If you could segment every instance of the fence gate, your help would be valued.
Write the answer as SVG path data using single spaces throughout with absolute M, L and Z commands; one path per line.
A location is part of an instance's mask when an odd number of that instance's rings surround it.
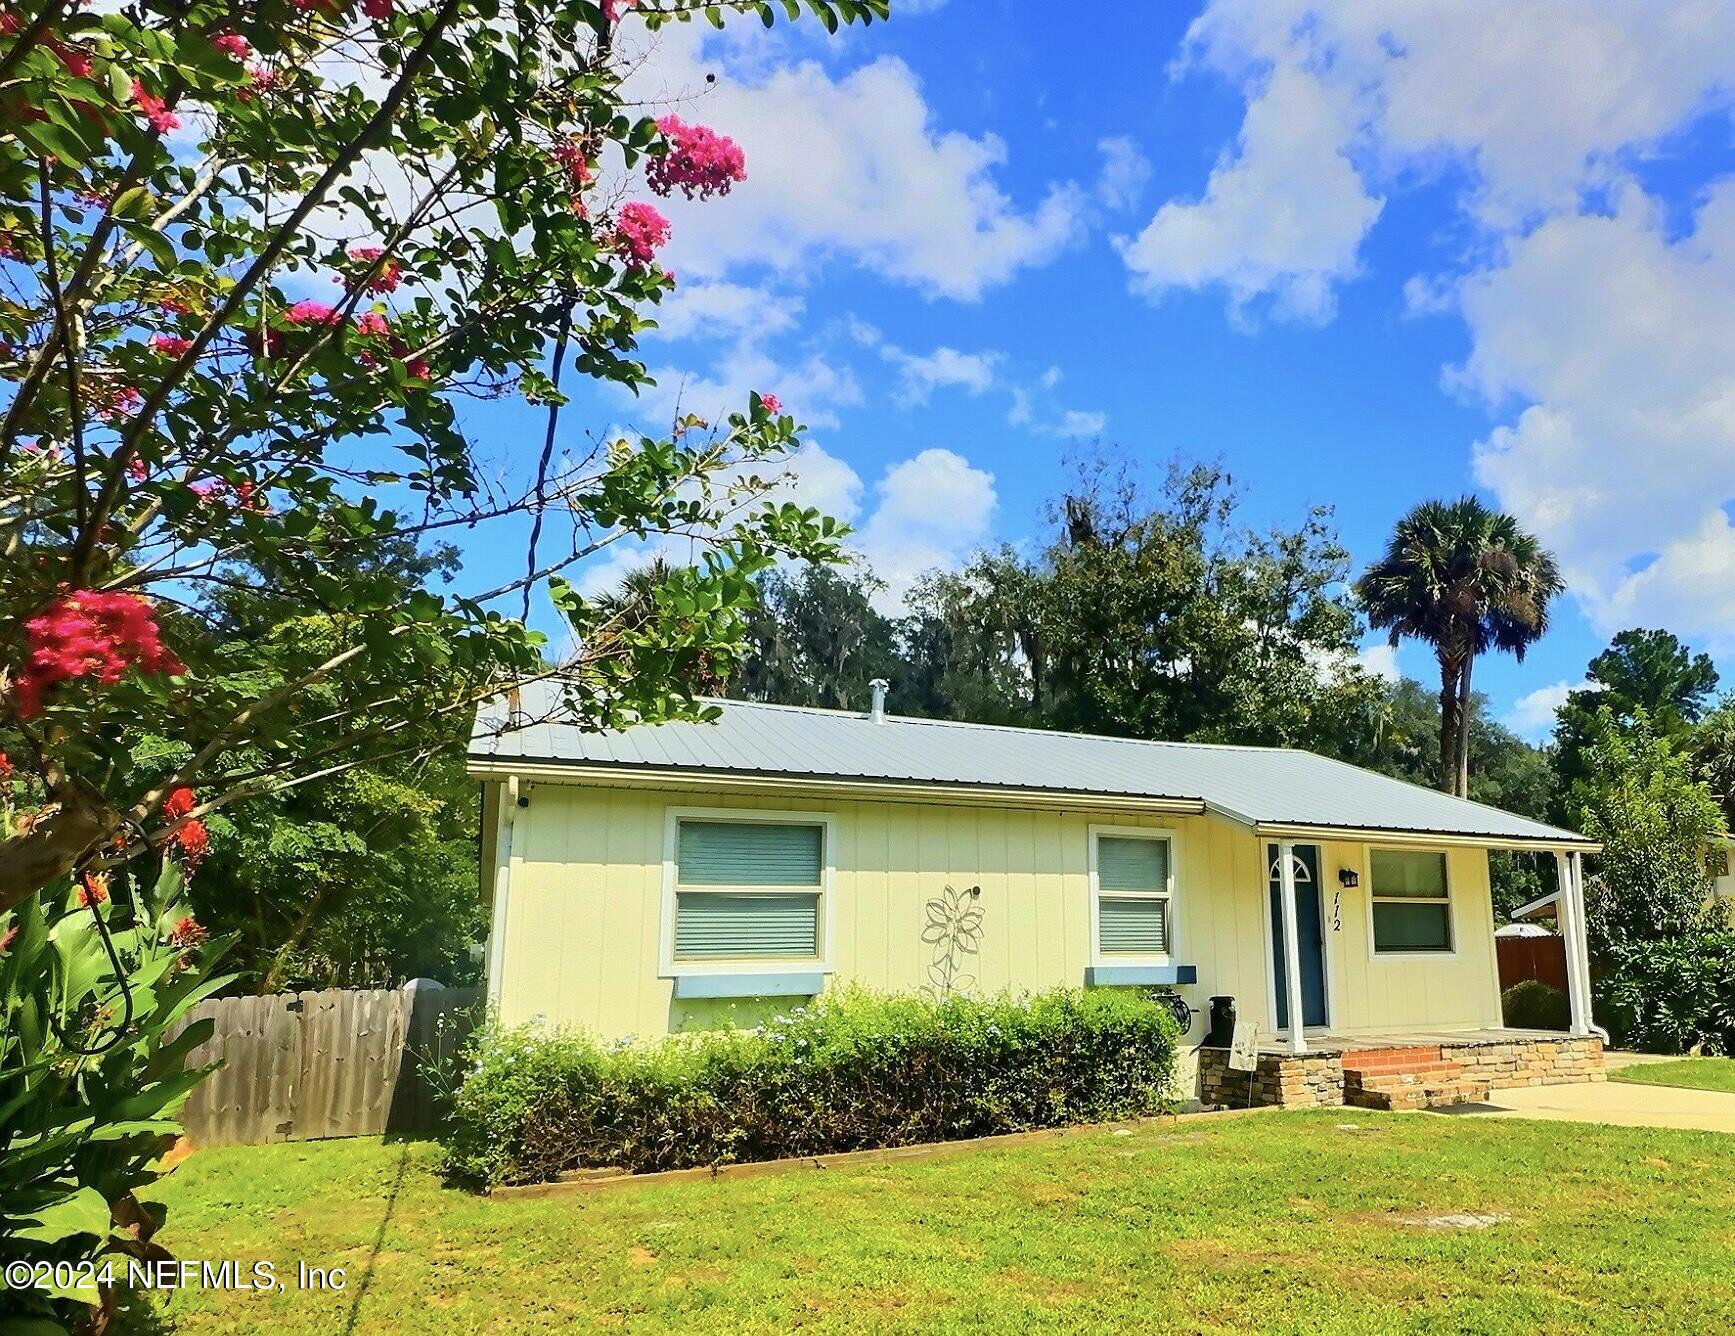
M 179 1119 L 192 1139 L 202 1145 L 242 1144 L 422 1131 L 434 1126 L 433 1096 L 421 1073 L 424 1057 L 448 1058 L 473 1026 L 479 989 L 334 990 L 214 999 L 195 1006 L 175 1029 L 207 1016 L 216 1024 L 212 1038 L 192 1051 L 189 1066 L 220 1060 L 225 1064 L 194 1089 Z

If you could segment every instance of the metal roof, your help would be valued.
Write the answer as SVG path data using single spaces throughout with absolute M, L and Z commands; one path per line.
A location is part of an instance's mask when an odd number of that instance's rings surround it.
M 1158 742 L 888 715 L 881 723 L 856 712 L 723 700 L 717 722 L 642 725 L 606 732 L 586 731 L 566 720 L 558 682 L 525 686 L 515 720 L 502 697 L 480 709 L 469 750 L 472 766 L 603 767 L 630 773 L 792 778 L 1006 790 L 1067 796 L 1191 801 L 1253 826 L 1439 835 L 1520 844 L 1587 846 L 1584 836 L 1301 750 L 1211 744 Z

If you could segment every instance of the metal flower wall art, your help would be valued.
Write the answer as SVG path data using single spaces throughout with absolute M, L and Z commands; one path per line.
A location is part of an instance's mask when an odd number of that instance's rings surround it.
M 966 990 L 976 982 L 975 974 L 964 972 L 965 958 L 979 954 L 984 911 L 979 903 L 982 888 L 974 886 L 959 890 L 948 884 L 940 895 L 926 903 L 926 922 L 920 938 L 934 949 L 928 970 L 931 991 L 938 998 Z

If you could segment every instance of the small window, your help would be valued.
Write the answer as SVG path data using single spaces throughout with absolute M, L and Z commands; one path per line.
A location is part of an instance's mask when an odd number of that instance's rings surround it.
M 1375 850 L 1371 854 L 1373 934 L 1376 953 L 1444 952 L 1452 950 L 1451 925 L 1445 854 L 1437 851 Z
M 1166 956 L 1170 949 L 1171 927 L 1170 919 L 1171 891 L 1170 843 L 1166 837 L 1147 837 L 1099 835 L 1096 841 L 1096 871 L 1098 954 L 1104 956 Z
M 678 961 L 818 957 L 824 861 L 824 826 L 747 821 L 680 821 L 677 842 L 673 958 Z

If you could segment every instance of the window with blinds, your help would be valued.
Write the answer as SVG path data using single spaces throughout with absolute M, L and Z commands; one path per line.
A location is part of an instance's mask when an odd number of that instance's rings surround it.
M 813 958 L 820 954 L 820 914 L 825 859 L 824 826 L 798 823 L 681 820 L 677 831 L 674 943 L 675 960 Z
M 1375 952 L 1396 954 L 1449 951 L 1453 948 L 1445 853 L 1440 851 L 1376 849 L 1371 852 L 1371 896 Z
M 1166 956 L 1170 948 L 1171 869 L 1170 844 L 1166 837 L 1121 836 L 1104 834 L 1096 836 L 1097 951 L 1099 955 Z

